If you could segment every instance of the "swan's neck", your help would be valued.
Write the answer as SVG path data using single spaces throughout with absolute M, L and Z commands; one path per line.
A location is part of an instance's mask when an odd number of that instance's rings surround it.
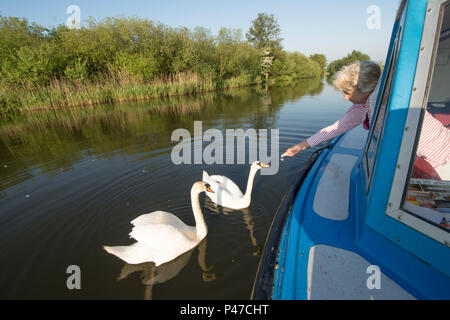
M 206 236 L 207 232 L 207 228 L 201 209 L 199 200 L 199 196 L 200 192 L 193 190 L 191 192 L 191 198 L 192 208 L 196 224 L 196 229 L 198 239 L 202 239 Z
M 243 199 L 242 197 L 243 202 L 244 202 L 249 205 L 251 201 L 251 196 L 254 180 L 256 174 L 258 170 L 259 169 L 253 166 L 252 166 L 250 170 L 246 189 Z

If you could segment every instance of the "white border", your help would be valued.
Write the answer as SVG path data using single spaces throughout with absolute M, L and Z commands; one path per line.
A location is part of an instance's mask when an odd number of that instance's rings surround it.
M 416 71 L 407 117 L 405 129 L 402 139 L 398 160 L 389 198 L 386 214 L 391 217 L 450 247 L 450 234 L 443 230 L 414 216 L 406 211 L 402 207 L 402 199 L 408 177 L 409 167 L 411 160 L 411 152 L 414 148 L 419 123 L 424 103 L 428 98 L 428 89 L 427 85 L 432 78 L 432 65 L 437 33 L 436 27 L 441 15 L 441 5 L 449 1 L 447 0 L 430 0 L 427 6 L 425 19 Z M 429 78 L 422 76 L 427 74 Z

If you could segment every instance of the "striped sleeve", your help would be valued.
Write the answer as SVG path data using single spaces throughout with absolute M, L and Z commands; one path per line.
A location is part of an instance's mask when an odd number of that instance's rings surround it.
M 368 111 L 368 107 L 367 104 L 355 104 L 346 112 L 344 116 L 333 124 L 327 127 L 322 129 L 306 140 L 311 147 L 313 147 L 323 142 L 331 139 L 363 123 L 364 120 Z
M 435 118 L 426 110 L 420 135 L 420 138 L 417 150 L 417 156 L 422 157 L 434 167 L 447 163 L 450 159 L 450 130 L 443 126 L 441 122 Z

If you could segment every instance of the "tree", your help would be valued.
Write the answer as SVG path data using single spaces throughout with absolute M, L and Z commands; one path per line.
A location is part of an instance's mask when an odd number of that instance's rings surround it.
M 313 54 L 308 58 L 310 59 L 317 62 L 323 70 L 324 67 L 325 69 L 326 63 L 326 58 L 324 54 Z
M 281 41 L 283 40 L 280 36 L 281 30 L 276 19 L 273 14 L 268 15 L 264 13 L 259 13 L 257 18 L 252 21 L 252 25 L 246 35 L 247 40 L 257 48 L 260 49 L 270 48 L 272 51 L 276 48 L 281 48 Z
M 259 13 L 257 18 L 252 21 L 252 25 L 246 35 L 247 40 L 257 49 L 261 50 L 261 60 L 260 62 L 261 72 L 264 76 L 266 81 L 266 90 L 268 89 L 267 84 L 272 66 L 275 59 L 276 52 L 282 50 L 281 43 L 282 39 L 280 36 L 281 30 L 273 14 Z
M 232 29 L 223 27 L 219 29 L 217 37 L 217 43 L 237 43 L 242 41 L 242 29 Z

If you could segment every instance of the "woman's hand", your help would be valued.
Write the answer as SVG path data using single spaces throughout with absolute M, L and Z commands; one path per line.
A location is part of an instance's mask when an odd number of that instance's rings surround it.
M 306 140 L 297 144 L 292 147 L 287 149 L 286 152 L 280 157 L 288 156 L 290 157 L 295 155 L 301 151 L 302 151 L 310 147 L 310 146 Z

